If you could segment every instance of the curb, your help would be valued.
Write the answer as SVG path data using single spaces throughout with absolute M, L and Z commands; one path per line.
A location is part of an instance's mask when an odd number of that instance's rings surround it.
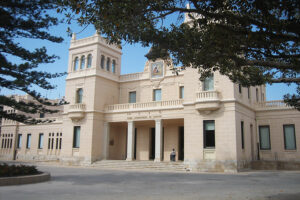
M 0 186 L 18 185 L 27 184 L 37 183 L 42 182 L 49 181 L 51 177 L 50 173 L 41 173 L 43 174 L 32 175 L 22 176 L 12 177 L 8 177 L 0 178 Z

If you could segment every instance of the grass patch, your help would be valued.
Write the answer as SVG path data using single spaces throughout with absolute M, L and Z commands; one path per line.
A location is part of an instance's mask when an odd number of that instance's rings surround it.
M 36 166 L 18 165 L 14 165 L 0 164 L 0 177 L 12 177 L 17 176 L 34 175 L 42 173 L 36 169 Z

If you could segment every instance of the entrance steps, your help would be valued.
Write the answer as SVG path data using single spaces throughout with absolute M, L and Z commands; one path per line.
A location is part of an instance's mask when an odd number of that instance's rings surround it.
M 115 160 L 103 160 L 101 161 L 97 161 L 92 164 L 92 166 L 96 168 L 107 169 L 115 169 L 144 170 L 167 171 L 169 171 L 184 172 L 189 171 L 181 161 L 177 162 L 167 162 L 141 161 L 135 161 Z

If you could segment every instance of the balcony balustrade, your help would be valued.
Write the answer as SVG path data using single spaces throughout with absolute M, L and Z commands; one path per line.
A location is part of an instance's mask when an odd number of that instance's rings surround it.
M 116 112 L 135 111 L 153 110 L 164 109 L 183 108 L 183 104 L 182 106 L 183 100 L 181 99 L 177 100 L 161 101 L 156 101 L 140 103 L 133 103 L 121 104 L 107 105 L 105 109 L 106 112 Z
M 69 105 L 68 116 L 73 120 L 79 120 L 83 118 L 84 118 L 85 111 L 86 107 L 86 105 L 82 103 L 77 103 L 79 104 L 73 104 Z
M 120 75 L 120 81 L 122 82 L 131 81 L 138 80 L 142 78 L 143 72 L 138 72 L 140 73 L 135 73 Z
M 220 108 L 220 103 L 219 92 L 217 91 L 203 91 L 196 93 L 196 109 L 199 111 L 212 111 L 216 110 Z
M 274 101 L 269 101 L 259 102 L 255 103 L 255 109 L 258 110 L 274 110 L 287 109 L 291 109 L 293 108 L 287 105 L 281 100 L 276 100 Z

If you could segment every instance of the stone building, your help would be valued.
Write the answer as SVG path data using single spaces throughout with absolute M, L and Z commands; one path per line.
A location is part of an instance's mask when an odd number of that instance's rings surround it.
M 266 91 L 265 86 L 245 88 L 233 83 L 226 77 L 221 75 L 217 72 L 202 82 L 196 69 L 190 68 L 174 73 L 174 66 L 170 60 L 146 61 L 143 72 L 120 75 L 122 50 L 118 47 L 107 43 L 98 33 L 90 37 L 77 40 L 73 34 L 69 51 L 68 75 L 66 79 L 66 87 L 65 100 L 70 103 L 62 108 L 63 112 L 50 116 L 35 116 L 56 119 L 51 124 L 26 125 L 2 119 L 0 146 L 0 159 L 33 160 L 58 160 L 63 163 L 74 164 L 90 164 L 97 161 L 106 160 L 148 161 L 159 162 L 169 162 L 172 149 L 176 150 L 176 161 L 181 162 L 189 169 L 196 170 L 234 171 L 248 167 L 250 162 L 257 159 L 276 161 L 300 161 L 300 112 L 287 106 L 281 101 L 265 101 Z M 4 106 L 4 110 L 11 113 L 16 111 Z M 17 98 L 30 98 L 25 96 Z

